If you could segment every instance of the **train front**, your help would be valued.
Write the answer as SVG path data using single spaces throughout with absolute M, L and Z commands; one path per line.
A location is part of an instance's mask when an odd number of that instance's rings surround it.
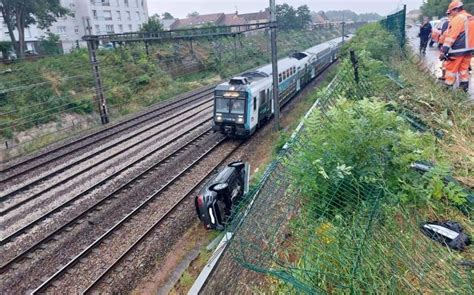
M 230 83 L 224 83 L 216 87 L 214 95 L 214 119 L 213 130 L 220 132 L 232 138 L 244 138 L 250 135 L 249 129 L 246 123 L 248 97 L 247 82 L 243 79 L 241 80 L 233 78 Z

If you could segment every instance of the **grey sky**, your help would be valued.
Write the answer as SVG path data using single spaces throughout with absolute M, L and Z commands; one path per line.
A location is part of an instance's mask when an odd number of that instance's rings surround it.
M 202 14 L 221 12 L 229 13 L 237 10 L 242 13 L 259 11 L 268 6 L 269 0 L 148 0 L 150 15 L 156 13 L 170 12 L 174 17 L 185 17 L 189 12 L 197 11 Z M 302 5 L 307 4 L 311 9 L 316 11 L 323 10 L 336 10 L 349 9 L 358 12 L 378 12 L 379 14 L 386 15 L 394 11 L 403 4 L 407 4 L 409 10 L 418 8 L 421 4 L 423 0 L 407 0 L 403 1 L 397 0 L 365 0 L 361 1 L 347 0 L 277 0 L 277 4 L 287 3 L 296 7 Z

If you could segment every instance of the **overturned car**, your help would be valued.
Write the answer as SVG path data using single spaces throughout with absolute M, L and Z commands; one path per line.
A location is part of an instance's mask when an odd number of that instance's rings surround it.
M 237 161 L 229 164 L 223 169 L 211 178 L 201 190 L 195 199 L 196 210 L 199 218 L 206 228 L 211 229 L 223 230 L 226 222 L 230 216 L 232 208 L 242 197 L 248 191 L 248 174 L 249 170 L 247 164 L 241 161 Z

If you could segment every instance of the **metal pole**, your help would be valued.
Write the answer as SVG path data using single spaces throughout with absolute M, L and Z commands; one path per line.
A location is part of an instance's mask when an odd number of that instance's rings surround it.
M 342 25 L 342 41 L 344 44 L 345 40 L 345 23 L 343 20 Z
M 98 104 L 99 112 L 101 119 L 102 124 L 106 124 L 109 123 L 108 111 L 105 96 L 103 90 L 103 86 L 100 74 L 99 62 L 98 62 L 96 53 L 98 45 L 98 39 L 94 39 L 90 38 L 92 39 L 87 40 L 89 53 L 89 57 L 91 64 L 93 77 L 94 77 L 96 92 L 96 97 Z
M 275 0 L 270 0 L 271 27 L 271 40 L 272 62 L 273 88 L 273 95 L 274 109 L 275 123 L 274 127 L 276 131 L 280 131 L 280 103 L 279 98 L 278 75 L 278 70 L 277 47 L 277 27 L 276 8 L 276 4 Z

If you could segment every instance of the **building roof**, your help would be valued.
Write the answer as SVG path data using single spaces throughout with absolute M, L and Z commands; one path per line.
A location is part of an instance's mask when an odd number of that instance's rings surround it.
M 240 14 L 239 16 L 243 18 L 249 22 L 256 21 L 268 21 L 270 18 L 270 13 L 268 9 L 264 10 L 266 11 L 255 12 L 257 13 L 252 13 Z
M 319 13 L 312 13 L 311 16 L 312 22 L 317 24 L 320 23 L 325 23 L 329 22 L 329 20 L 326 16 L 325 14 Z
M 213 14 L 201 15 L 185 18 L 186 19 L 178 19 L 172 26 L 173 30 L 174 29 L 189 27 L 195 27 L 202 26 L 208 24 L 219 25 L 225 17 L 225 14 L 221 13 L 217 13 Z
M 163 27 L 165 30 L 169 30 L 172 26 L 177 20 L 178 19 L 163 19 L 160 21 L 163 26 Z
M 248 21 L 236 12 L 237 13 L 231 14 L 226 14 L 224 18 L 221 22 L 220 25 L 230 26 L 233 25 L 244 25 L 248 23 Z

